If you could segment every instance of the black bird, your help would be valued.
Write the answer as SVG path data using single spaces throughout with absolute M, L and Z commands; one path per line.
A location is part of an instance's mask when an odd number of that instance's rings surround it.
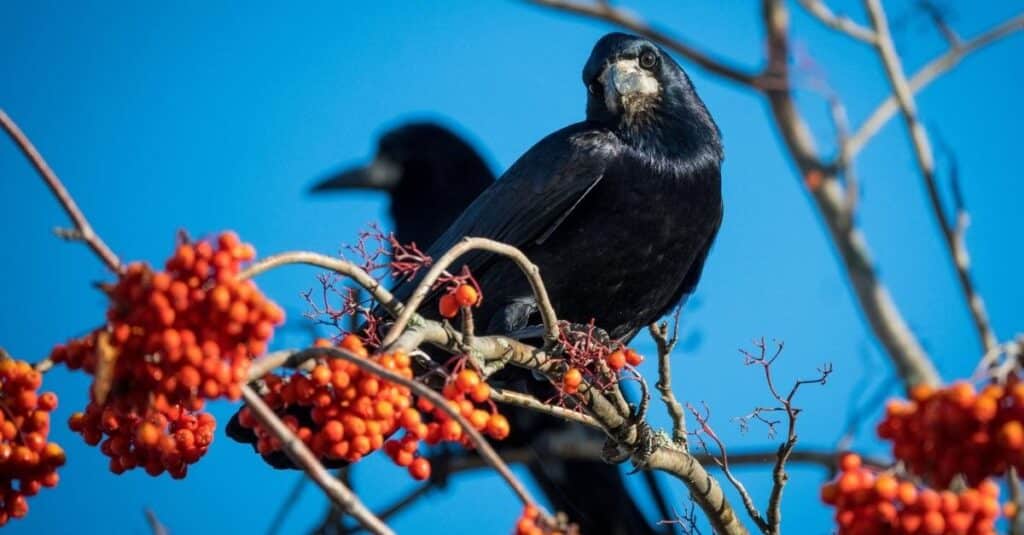
M 478 195 L 494 182 L 494 174 L 475 149 L 447 128 L 428 122 L 415 122 L 406 124 L 385 133 L 379 140 L 377 153 L 371 163 L 365 166 L 345 170 L 318 183 L 312 188 L 313 192 L 348 191 L 358 189 L 382 190 L 388 193 L 391 201 L 390 208 L 396 234 L 401 243 L 415 243 L 424 248 L 428 247 Z
M 485 237 L 517 246 L 537 265 L 559 318 L 580 324 L 592 321 L 612 337 L 629 341 L 640 329 L 660 318 L 694 291 L 723 216 L 720 177 L 723 150 L 718 129 L 685 72 L 669 55 L 646 39 L 614 32 L 598 40 L 582 72 L 587 92 L 586 119 L 549 135 L 526 152 L 501 178 L 483 192 L 430 248 L 428 254 L 436 258 L 466 236 Z M 631 500 L 624 500 L 625 490 L 618 468 L 589 462 L 564 462 L 560 472 L 530 467 L 554 505 L 580 524 L 583 533 L 653 533 Z M 474 317 L 486 334 L 515 334 L 539 323 L 537 306 L 528 283 L 512 263 L 482 252 L 462 257 L 482 287 L 485 299 Z M 404 301 L 416 285 L 416 279 L 399 285 L 393 292 Z M 436 319 L 435 294 L 419 311 Z
M 539 268 L 559 318 L 583 325 L 591 320 L 612 337 L 628 340 L 642 328 L 661 317 L 694 291 L 722 218 L 720 171 L 723 153 L 719 130 L 685 72 L 669 55 L 646 39 L 614 32 L 598 40 L 582 72 L 587 92 L 586 119 L 549 135 L 526 152 L 501 178 L 483 192 L 428 250 L 436 257 L 467 236 L 486 237 L 519 247 Z M 475 317 L 488 333 L 513 333 L 540 322 L 529 284 L 513 264 L 482 252 L 462 257 L 484 290 L 485 300 Z M 400 299 L 412 292 L 415 280 L 394 289 Z M 427 315 L 437 308 L 426 305 L 420 310 Z

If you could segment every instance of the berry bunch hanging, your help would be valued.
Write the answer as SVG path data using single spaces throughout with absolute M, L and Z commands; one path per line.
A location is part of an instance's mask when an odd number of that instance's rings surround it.
M 24 361 L 17 361 L 2 355 L 0 359 L 0 437 L 0 526 L 5 525 L 10 519 L 24 517 L 28 511 L 27 497 L 34 496 L 44 487 L 54 487 L 59 479 L 56 470 L 65 463 L 65 453 L 59 445 L 48 440 L 50 428 L 50 414 L 57 406 L 57 396 L 51 392 L 38 393 L 42 381 L 41 374 Z

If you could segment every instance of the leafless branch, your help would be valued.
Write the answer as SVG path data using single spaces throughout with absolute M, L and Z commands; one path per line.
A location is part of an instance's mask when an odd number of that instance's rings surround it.
M 579 423 L 597 429 L 601 429 L 601 425 L 587 414 L 567 408 L 549 404 L 527 394 L 492 387 L 491 394 L 491 399 L 496 402 L 514 405 L 554 416 L 564 420 Z
M 14 121 L 0 108 L 0 124 L 35 168 L 59 202 L 75 226 L 75 230 L 71 234 L 65 233 L 65 237 L 84 242 L 110 270 L 116 273 L 120 271 L 120 262 L 117 256 L 93 230 L 87 219 L 63 184 L 35 147 Z
M 800 409 L 794 406 L 793 400 L 801 387 L 808 384 L 825 384 L 832 371 L 831 365 L 827 364 L 819 369 L 819 374 L 816 378 L 805 380 L 797 380 L 786 395 L 780 394 L 775 385 L 772 373 L 772 365 L 782 353 L 784 345 L 780 342 L 773 354 L 769 357 L 765 341 L 762 339 L 755 343 L 759 351 L 756 354 L 742 350 L 747 365 L 757 365 L 762 367 L 764 377 L 770 393 L 779 405 L 774 409 L 784 411 L 787 417 L 787 434 L 785 440 L 779 446 L 772 472 L 773 484 L 766 510 L 766 533 L 776 535 L 781 532 L 781 503 L 783 491 L 788 479 L 785 467 L 797 442 L 796 426 Z
M 958 65 L 968 55 L 985 47 L 1024 28 L 1024 14 L 1019 14 L 972 38 L 962 42 L 927 64 L 915 73 L 908 82 L 909 88 L 913 93 L 917 93 L 936 79 Z M 850 149 L 851 157 L 856 155 L 877 132 L 900 110 L 896 95 L 889 95 L 871 114 L 850 139 Z
M 242 390 L 243 398 L 257 421 L 282 443 L 284 453 L 320 487 L 334 504 L 343 509 L 354 518 L 371 533 L 393 535 L 393 531 L 362 504 L 358 497 L 339 480 L 331 475 L 302 441 L 292 433 L 277 415 L 249 385 L 243 385 Z
M 660 30 L 655 28 L 627 13 L 604 2 L 587 3 L 568 0 L 527 0 L 527 2 L 544 7 L 611 23 L 658 42 L 710 72 L 742 85 L 756 87 L 766 85 L 767 81 L 761 75 L 749 73 L 728 64 Z
M 298 264 L 304 264 L 327 269 L 351 278 L 370 293 L 374 299 L 387 309 L 392 314 L 396 316 L 402 312 L 403 307 L 381 283 L 361 268 L 348 261 L 313 252 L 301 251 L 295 251 L 276 254 L 257 261 L 238 274 L 238 279 L 243 280 L 251 278 L 283 265 Z
M 672 422 L 672 434 L 673 442 L 686 450 L 687 444 L 687 434 L 684 409 L 676 397 L 671 385 L 671 366 L 670 362 L 671 354 L 678 341 L 678 332 L 680 309 L 677 309 L 673 322 L 672 333 L 668 333 L 669 327 L 667 322 L 652 324 L 649 328 L 652 337 L 656 343 L 658 354 L 658 379 L 656 386 Z
M 956 272 L 960 286 L 966 300 L 983 349 L 987 351 L 998 344 L 998 340 L 990 325 L 984 303 L 973 282 L 969 269 L 969 257 L 963 240 L 955 225 L 946 216 L 936 181 L 935 165 L 932 147 L 926 130 L 919 118 L 913 93 L 904 73 L 901 61 L 896 51 L 889 28 L 887 17 L 880 0 L 863 0 L 877 36 L 874 46 L 884 68 L 909 132 L 918 166 L 923 176 L 933 212 L 938 221 Z
M 148 508 L 144 509 L 144 513 L 152 535 L 169 535 L 169 532 L 165 525 L 161 523 L 155 512 Z
M 407 301 L 405 309 L 398 314 L 395 322 L 381 343 L 385 348 L 395 342 L 430 291 L 434 283 L 445 271 L 453 263 L 461 256 L 471 251 L 477 250 L 489 252 L 506 258 L 516 263 L 529 282 L 537 303 L 545 328 L 545 337 L 548 342 L 553 342 L 559 339 L 558 320 L 539 273 L 539 268 L 534 264 L 520 251 L 514 247 L 490 239 L 466 237 L 436 260 Z
M 751 519 L 763 533 L 768 533 L 769 525 L 757 508 L 753 499 L 741 481 L 731 471 L 728 453 L 723 441 L 719 438 L 710 425 L 710 410 L 705 403 L 703 414 L 690 403 L 687 407 L 697 423 L 698 429 L 689 433 L 697 440 L 701 448 L 719 467 L 724 475 L 740 496 L 743 505 Z M 712 455 L 703 436 L 710 438 L 715 444 L 719 452 L 718 456 Z
M 830 28 L 843 33 L 855 39 L 868 43 L 874 43 L 876 36 L 872 30 L 861 25 L 846 16 L 836 14 L 821 0 L 799 0 L 799 3 L 813 16 Z

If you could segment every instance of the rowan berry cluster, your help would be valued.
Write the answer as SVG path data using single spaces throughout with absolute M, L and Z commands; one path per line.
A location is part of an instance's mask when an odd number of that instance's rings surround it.
M 1000 511 L 998 500 L 999 486 L 990 480 L 985 480 L 973 488 L 968 488 L 959 493 L 920 488 L 889 473 L 876 473 L 863 465 L 859 456 L 849 453 L 840 458 L 840 472 L 835 480 L 824 485 L 821 490 L 821 498 L 827 504 L 836 507 L 836 518 L 839 535 L 982 535 L 996 534 L 995 523 Z
M 10 519 L 24 517 L 28 511 L 27 497 L 35 495 L 44 487 L 53 487 L 59 482 L 56 469 L 65 463 L 65 453 L 59 445 L 48 441 L 50 426 L 50 414 L 57 406 L 57 397 L 53 392 L 38 393 L 42 381 L 41 374 L 32 368 L 28 363 L 4 357 L 0 361 L 0 453 L 0 526 L 5 525 Z
M 414 479 L 423 480 L 430 476 L 431 468 L 428 460 L 417 454 L 421 441 L 434 445 L 444 441 L 470 444 L 460 424 L 423 397 L 416 400 L 408 388 L 382 379 L 343 359 L 326 359 L 318 362 L 309 372 L 299 371 L 287 377 L 269 376 L 264 379 L 266 390 L 263 397 L 267 404 L 282 416 L 282 421 L 322 460 L 355 462 L 381 447 L 396 465 L 407 468 Z M 472 370 L 463 370 L 447 383 L 443 391 L 449 403 L 478 429 L 498 440 L 509 434 L 509 423 L 502 415 L 480 409 L 474 403 L 489 402 L 490 388 Z M 409 379 L 413 377 L 409 355 L 399 352 L 372 357 L 360 339 L 352 334 L 344 336 L 339 346 L 360 357 L 372 359 L 383 367 Z M 257 451 L 266 456 L 281 449 L 281 442 L 258 423 L 247 407 L 239 415 L 239 425 L 255 432 Z M 316 346 L 329 347 L 331 342 L 318 339 Z M 390 438 L 399 431 L 405 431 L 400 438 Z
M 885 418 L 877 427 L 878 436 L 893 442 L 893 457 L 904 462 L 910 471 L 937 487 L 947 487 L 957 474 L 963 474 L 969 484 L 977 484 L 988 477 L 1002 475 L 1011 467 L 1024 470 L 1024 383 L 1012 375 L 1004 385 L 988 384 L 979 393 L 969 382 L 958 382 L 941 389 L 920 385 L 912 389 L 909 401 L 892 401 L 887 405 Z
M 115 474 L 140 466 L 153 476 L 166 470 L 174 477 L 184 477 L 188 464 L 198 461 L 211 443 L 215 425 L 212 415 L 199 413 L 207 400 L 221 398 L 238 399 L 252 359 L 265 351 L 275 326 L 284 321 L 283 311 L 260 292 L 253 282 L 236 279 L 242 265 L 256 256 L 252 246 L 241 242 L 235 233 L 225 232 L 214 241 L 181 242 L 166 263 L 164 271 L 156 271 L 142 263 L 129 264 L 114 284 L 103 287 L 110 300 L 106 325 L 83 338 L 55 348 L 49 359 L 94 375 L 91 401 L 84 412 L 73 415 L 69 425 L 91 445 L 101 444 L 101 450 L 111 458 L 110 468 Z

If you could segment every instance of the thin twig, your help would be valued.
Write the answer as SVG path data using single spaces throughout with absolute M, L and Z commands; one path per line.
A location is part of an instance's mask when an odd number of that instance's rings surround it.
M 292 251 L 273 255 L 257 261 L 238 274 L 238 280 L 245 280 L 256 276 L 283 265 L 298 264 L 304 264 L 327 269 L 351 278 L 370 293 L 374 299 L 387 309 L 390 314 L 397 316 L 402 312 L 403 307 L 379 281 L 374 278 L 361 268 L 350 262 L 318 253 L 305 251 Z
M 799 3 L 813 16 L 830 28 L 845 34 L 851 37 L 866 43 L 873 43 L 877 37 L 874 32 L 845 16 L 835 14 L 822 0 L 799 0 Z
M 452 263 L 465 254 L 475 250 L 489 252 L 506 258 L 514 262 L 530 283 L 545 329 L 545 340 L 553 343 L 559 339 L 559 330 L 557 317 L 540 275 L 539 268 L 515 247 L 492 240 L 483 238 L 466 237 L 437 259 L 406 302 L 405 309 L 400 312 L 382 343 L 382 347 L 388 347 L 398 338 L 431 290 L 434 283 Z
M 936 181 L 933 151 L 927 132 L 918 116 L 913 92 L 907 80 L 899 57 L 896 51 L 889 28 L 886 14 L 880 0 L 863 0 L 877 36 L 874 45 L 903 115 L 911 138 L 917 163 L 924 180 L 933 212 L 938 222 L 972 318 L 984 352 L 998 345 L 998 340 L 991 327 L 983 301 L 973 282 L 969 267 L 969 257 L 963 240 L 954 225 L 946 216 Z
M 670 358 L 678 340 L 678 329 L 680 312 L 677 308 L 673 322 L 673 331 L 671 336 L 668 335 L 668 326 L 666 322 L 652 324 L 649 328 L 652 337 L 656 343 L 658 354 L 658 379 L 656 386 L 672 422 L 672 441 L 686 450 L 687 444 L 687 434 L 684 409 L 676 397 L 671 385 L 672 383 Z
M 949 50 L 924 66 L 911 77 L 908 83 L 911 91 L 917 93 L 936 79 L 958 65 L 968 55 L 1024 28 L 1024 14 L 1019 14 L 987 30 Z M 896 95 L 890 95 L 878 106 L 850 139 L 850 157 L 857 155 L 871 138 L 900 110 Z
M 248 384 L 242 386 L 242 395 L 253 416 L 263 426 L 278 440 L 282 443 L 284 453 L 314 481 L 325 493 L 332 503 L 343 509 L 371 533 L 393 535 L 393 531 L 362 504 L 358 497 L 339 480 L 331 475 L 304 443 L 290 431 L 277 415 Z
M 601 424 L 587 414 L 563 407 L 548 404 L 530 395 L 518 392 L 497 388 L 491 388 L 491 399 L 496 402 L 518 406 L 554 416 L 564 420 L 579 423 L 597 429 L 602 429 Z
M 0 124 L 32 164 L 55 196 L 75 226 L 75 232 L 74 239 L 82 241 L 87 244 L 102 262 L 112 271 L 116 273 L 120 271 L 120 262 L 117 256 L 93 230 L 87 219 L 63 184 L 28 138 L 17 125 L 4 111 L 0 108 Z
M 657 29 L 621 10 L 615 8 L 607 3 L 599 2 L 591 4 L 566 0 L 527 0 L 528 3 L 607 22 L 624 28 L 660 43 L 677 53 L 687 58 L 708 71 L 745 86 L 760 87 L 768 82 L 759 75 L 745 72 L 738 68 L 728 65 L 723 61 L 715 58 L 692 46 Z
M 169 531 L 164 524 L 160 522 L 154 511 L 148 508 L 144 508 L 144 513 L 152 535 L 169 535 Z

